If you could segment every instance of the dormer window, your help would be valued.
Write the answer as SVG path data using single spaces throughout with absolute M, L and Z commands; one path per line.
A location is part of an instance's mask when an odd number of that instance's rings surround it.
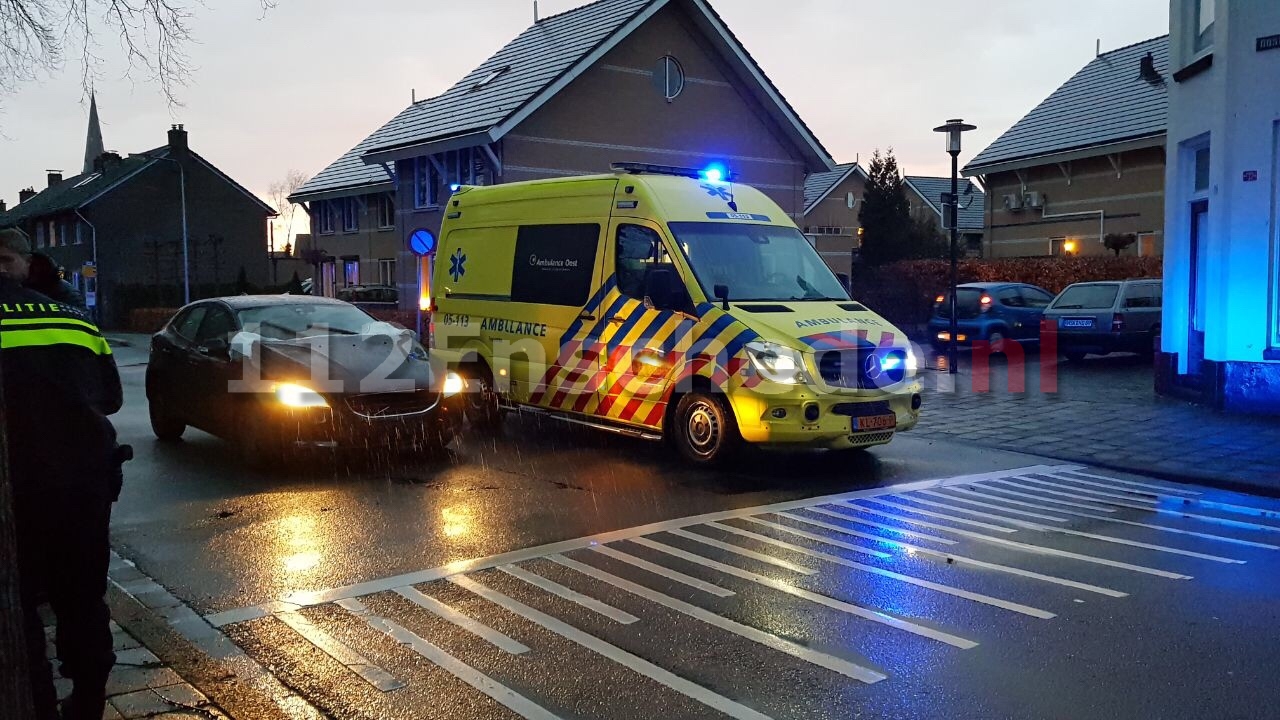
M 484 78 L 479 81 L 472 87 L 472 91 L 480 90 L 490 84 L 497 79 L 497 78 L 510 70 L 510 66 L 508 65 L 496 69 L 488 73 Z

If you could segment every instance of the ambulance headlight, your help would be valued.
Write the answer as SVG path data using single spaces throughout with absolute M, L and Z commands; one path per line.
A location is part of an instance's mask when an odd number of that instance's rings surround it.
M 919 369 L 919 360 L 913 348 L 908 347 L 906 351 L 906 357 L 905 361 L 906 369 L 906 374 L 908 377 L 915 376 Z
M 799 351 L 772 342 L 756 341 L 747 344 L 745 347 L 749 360 L 756 371 L 767 380 L 783 384 L 797 384 L 805 382 L 806 376 L 804 368 L 803 357 Z

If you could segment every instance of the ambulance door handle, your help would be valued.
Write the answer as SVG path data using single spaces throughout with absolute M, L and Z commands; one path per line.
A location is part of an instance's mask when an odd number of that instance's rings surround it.
M 622 324 L 626 322 L 627 318 L 623 316 L 615 316 L 607 320 L 613 324 Z
M 578 319 L 581 320 L 590 322 L 596 320 L 595 316 L 584 311 L 585 312 L 581 313 Z

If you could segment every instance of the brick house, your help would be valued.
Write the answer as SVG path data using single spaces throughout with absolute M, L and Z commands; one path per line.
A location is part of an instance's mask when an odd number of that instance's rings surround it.
M 975 183 L 967 179 L 961 179 L 958 184 L 959 201 L 958 220 L 960 253 L 981 258 L 983 250 L 983 235 L 985 223 L 985 194 Z M 912 217 L 926 219 L 935 224 L 941 234 L 949 239 L 949 234 L 943 214 L 942 195 L 951 191 L 951 181 L 950 177 L 904 176 L 903 183 Z
M 1112 233 L 1136 235 L 1138 241 L 1125 251 L 1130 254 L 1161 255 L 1164 242 L 1164 194 L 1169 44 L 1167 35 L 1100 54 L 967 164 L 962 172 L 967 177 L 978 177 L 986 190 L 984 257 L 1048 256 L 1067 253 L 1106 254 L 1103 238 Z
M 365 282 L 372 272 L 381 279 L 385 261 L 397 260 L 402 306 L 412 305 L 417 294 L 412 258 L 405 249 L 408 238 L 417 228 L 437 232 L 451 187 L 466 184 L 487 184 L 608 172 L 612 162 L 624 161 L 700 167 L 715 161 L 727 165 L 743 182 L 763 190 L 797 221 L 803 217 L 805 176 L 833 168 L 830 156 L 706 0 L 602 0 L 538 21 L 443 94 L 414 103 L 301 187 L 292 199 L 307 205 L 318 247 L 331 257 L 325 291 L 348 282 Z M 381 219 L 389 196 L 396 228 L 369 226 L 369 211 Z
M 865 170 L 857 162 L 838 165 L 831 171 L 813 173 L 806 178 L 804 190 L 804 213 L 799 225 L 829 266 L 838 273 L 850 274 L 853 255 L 860 243 L 859 207 L 864 195 L 868 176 Z
M 188 147 L 188 132 L 179 124 L 169 130 L 167 144 L 145 152 L 123 156 L 108 152 L 86 160 L 87 170 L 70 178 L 50 171 L 46 188 L 37 193 L 32 187 L 20 193 L 21 203 L 0 215 L 0 227 L 20 227 L 31 237 L 35 249 L 47 254 L 67 270 L 67 279 L 94 298 L 98 320 L 108 326 L 124 324 L 130 306 L 155 303 L 172 304 L 181 301 L 184 274 L 182 244 L 185 223 L 192 299 L 217 289 L 228 291 L 242 274 L 249 283 L 261 286 L 268 282 L 267 222 L 276 211 Z M 90 147 L 94 142 L 95 111 L 91 118 Z

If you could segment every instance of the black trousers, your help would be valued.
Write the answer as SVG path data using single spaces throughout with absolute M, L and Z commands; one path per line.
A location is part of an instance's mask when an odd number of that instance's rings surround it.
M 97 707 L 96 717 L 101 717 L 106 681 L 115 661 L 109 611 L 104 600 L 110 552 L 109 545 L 110 499 L 69 490 L 40 488 L 37 492 L 25 488 L 15 492 L 15 513 L 17 522 L 20 581 L 34 698 L 39 719 L 57 719 L 56 694 L 45 650 L 45 637 L 37 606 L 47 599 L 56 617 L 56 645 L 61 674 L 73 681 L 73 695 L 80 706 Z

